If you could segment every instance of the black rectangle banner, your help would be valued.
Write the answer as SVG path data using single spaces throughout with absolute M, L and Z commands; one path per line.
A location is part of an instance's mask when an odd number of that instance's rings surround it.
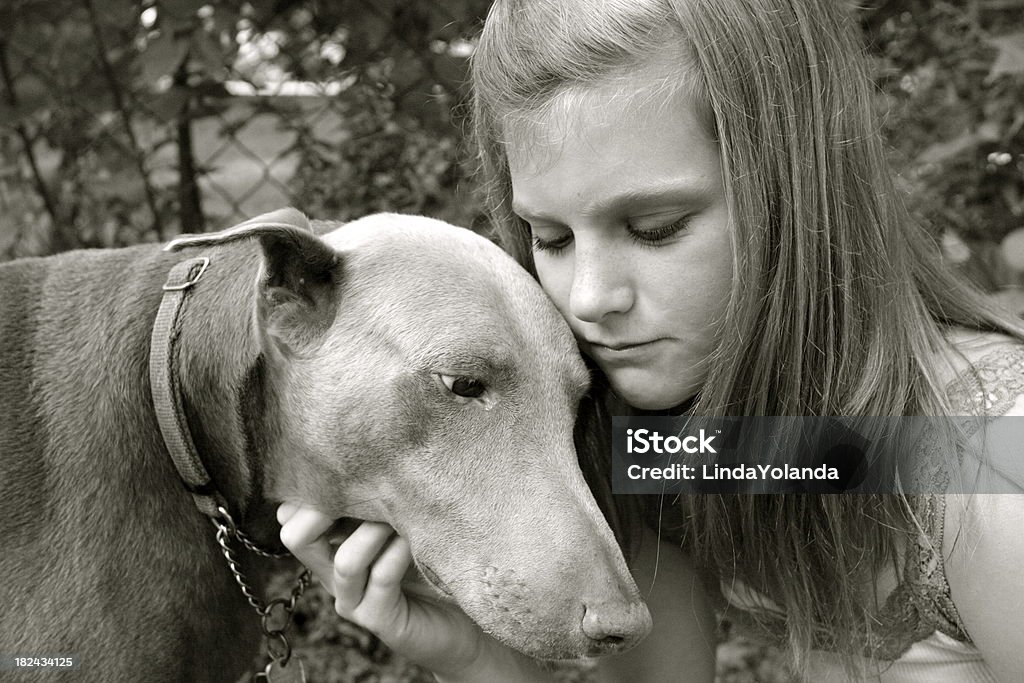
M 1024 417 L 923 417 L 613 417 L 612 487 L 615 494 L 710 493 L 889 493 L 919 494 L 942 493 L 987 493 L 1003 491 L 998 473 L 989 466 L 987 452 L 995 447 L 1006 453 L 1017 447 L 1024 455 Z

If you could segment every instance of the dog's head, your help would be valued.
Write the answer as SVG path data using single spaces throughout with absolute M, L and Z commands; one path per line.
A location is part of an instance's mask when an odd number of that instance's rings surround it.
M 487 632 L 514 648 L 540 658 L 568 658 L 624 650 L 646 635 L 651 621 L 612 535 L 582 477 L 573 444 L 574 410 L 588 386 L 588 376 L 568 326 L 531 276 L 495 245 L 470 231 L 422 217 L 380 213 L 339 227 L 320 238 L 296 225 L 302 215 L 292 212 L 287 220 L 253 220 L 264 256 L 254 323 L 264 349 L 268 388 L 275 406 L 267 468 L 268 493 L 278 499 L 314 505 L 330 515 L 388 522 L 410 541 L 416 563 L 427 580 L 452 599 Z

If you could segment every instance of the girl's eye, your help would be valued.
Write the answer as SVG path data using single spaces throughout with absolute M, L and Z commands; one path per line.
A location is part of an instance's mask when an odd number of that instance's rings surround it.
M 638 229 L 632 226 L 627 226 L 627 230 L 632 240 L 642 245 L 655 245 L 672 237 L 688 228 L 690 220 L 690 216 L 686 216 L 667 225 L 649 229 Z
M 627 223 L 626 230 L 631 240 L 641 245 L 650 246 L 655 246 L 667 240 L 688 228 L 691 217 L 686 216 L 669 224 L 647 229 L 640 229 Z M 532 232 L 533 251 L 538 252 L 547 252 L 557 254 L 570 245 L 573 240 L 573 234 L 571 230 L 566 230 L 554 237 L 542 238 L 536 232 Z
M 567 247 L 572 241 L 572 232 L 567 230 L 553 239 L 544 239 L 538 236 L 536 232 L 532 233 L 533 250 L 536 252 L 549 252 L 556 253 L 561 251 Z
M 484 384 L 479 380 L 468 377 L 459 377 L 441 374 L 440 378 L 449 391 L 458 396 L 466 398 L 478 398 L 483 394 L 486 388 Z

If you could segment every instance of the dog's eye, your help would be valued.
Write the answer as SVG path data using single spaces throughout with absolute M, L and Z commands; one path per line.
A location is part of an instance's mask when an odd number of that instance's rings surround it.
M 483 394 L 486 388 L 482 382 L 473 378 L 465 377 L 457 377 L 442 374 L 440 377 L 445 386 L 453 393 L 458 396 L 468 398 L 478 398 Z

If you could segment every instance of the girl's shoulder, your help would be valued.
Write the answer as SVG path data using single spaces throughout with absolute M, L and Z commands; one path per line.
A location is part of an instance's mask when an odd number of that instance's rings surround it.
M 954 405 L 964 409 L 957 414 L 984 416 L 984 425 L 972 437 L 972 447 L 967 448 L 958 475 L 964 491 L 1019 495 L 953 495 L 937 497 L 945 506 L 945 532 L 940 546 L 956 619 L 999 680 L 1015 680 L 1024 664 L 1024 618 L 1006 610 L 1006 605 L 1024 604 L 1024 583 L 1019 579 L 1024 560 L 1024 536 L 1019 532 L 1024 519 L 1024 482 L 1024 380 L 1024 344 L 1009 336 L 952 329 L 948 337 L 954 361 L 947 394 Z
M 950 366 L 948 380 L 944 382 L 946 397 L 952 409 L 952 416 L 975 416 L 968 421 L 970 437 L 961 454 L 960 471 L 953 481 L 977 482 L 975 492 L 1024 492 L 1024 451 L 1020 448 L 1024 440 L 1024 342 L 1006 335 L 957 329 L 953 329 L 948 333 Z M 973 488 L 966 486 L 958 490 L 966 492 Z
M 954 415 L 981 417 L 967 447 L 950 491 L 965 492 L 932 498 L 943 518 L 944 533 L 937 539 L 941 554 L 938 560 L 953 622 L 975 645 L 998 680 L 1015 680 L 1024 665 L 1024 630 L 1021 616 L 1008 613 L 1005 605 L 1024 602 L 1024 585 L 1019 578 L 1024 561 L 1024 539 L 1019 530 L 1024 519 L 1024 457 L 1024 343 L 1010 336 L 951 328 L 945 337 L 950 344 L 946 353 L 949 374 L 943 384 Z M 998 496 L 966 494 L 971 490 L 983 494 L 1012 494 Z
M 1024 342 L 1009 335 L 950 327 L 945 334 L 948 346 L 936 353 L 938 378 L 954 414 L 991 417 L 1024 415 Z

